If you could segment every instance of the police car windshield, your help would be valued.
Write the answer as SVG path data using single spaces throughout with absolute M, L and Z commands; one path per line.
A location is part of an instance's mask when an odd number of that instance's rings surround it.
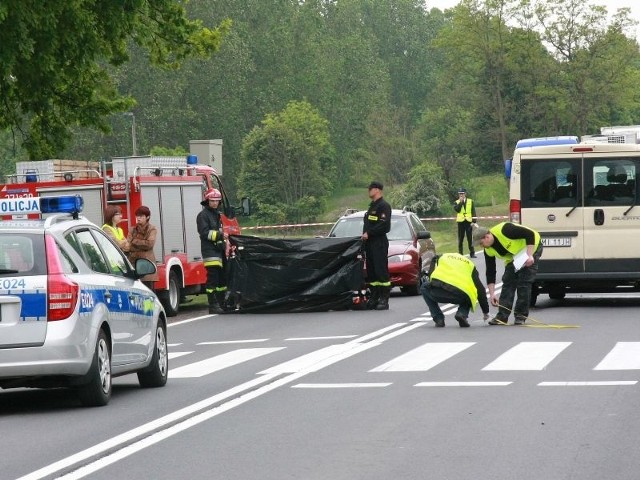
M 354 217 L 339 220 L 337 224 L 334 227 L 330 234 L 331 237 L 354 237 L 362 235 L 363 225 L 363 218 Z M 387 236 L 389 240 L 399 240 L 412 241 L 412 234 L 406 218 L 404 217 L 392 217 L 391 224 L 391 229 Z

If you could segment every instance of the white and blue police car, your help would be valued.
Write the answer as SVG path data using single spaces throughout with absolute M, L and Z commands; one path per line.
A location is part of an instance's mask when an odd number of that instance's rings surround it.
M 83 202 L 81 196 L 0 199 L 0 216 L 12 215 L 13 219 L 0 221 L 0 389 L 31 387 L 37 388 L 66 387 L 76 389 L 83 406 L 105 406 L 111 398 L 113 377 L 136 372 L 141 387 L 160 387 L 165 385 L 168 377 L 168 357 L 165 312 L 155 294 L 140 281 L 143 276 L 155 272 L 156 266 L 146 259 L 138 259 L 134 268 L 123 253 L 100 228 L 81 216 Z M 39 219 L 15 219 L 35 212 L 41 214 Z

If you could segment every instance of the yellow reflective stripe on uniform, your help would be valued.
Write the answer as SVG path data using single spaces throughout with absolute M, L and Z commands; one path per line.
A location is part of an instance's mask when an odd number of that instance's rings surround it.
M 370 285 L 373 286 L 391 286 L 391 282 L 389 281 L 385 282 L 370 282 Z
M 221 258 L 216 260 L 210 260 L 203 262 L 205 267 L 222 267 L 223 265 Z
M 376 221 L 380 218 L 378 216 L 374 215 L 368 215 L 367 219 L 370 221 Z
M 216 287 L 216 292 L 223 292 L 227 291 L 227 287 L 225 286 L 221 286 L 223 287 Z
M 218 231 L 216 230 L 210 230 L 208 233 L 207 238 L 212 241 L 216 241 L 218 233 Z

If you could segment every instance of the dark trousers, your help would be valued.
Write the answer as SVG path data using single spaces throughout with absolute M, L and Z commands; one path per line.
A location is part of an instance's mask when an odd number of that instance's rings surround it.
M 222 266 L 207 266 L 206 269 L 207 273 L 206 290 L 207 293 L 215 293 L 222 292 L 226 291 L 226 285 L 224 275 L 224 271 Z
M 466 235 L 470 255 L 474 255 L 474 249 L 472 241 L 472 227 L 470 222 L 466 221 L 457 222 L 458 234 L 458 248 L 459 254 L 463 255 L 463 244 L 465 236 Z
M 424 282 L 421 287 L 421 293 L 428 307 L 433 320 L 444 320 L 444 315 L 438 303 L 448 303 L 458 305 L 458 309 L 456 315 L 467 318 L 471 307 L 471 303 L 467 295 L 460 291 L 452 291 L 439 287 L 435 286 L 428 282 Z
M 374 286 L 389 286 L 388 257 L 388 241 L 385 235 L 382 237 L 373 237 L 368 239 L 365 243 L 366 264 L 367 272 L 367 281 Z
M 505 265 L 505 270 L 502 279 L 503 284 L 499 299 L 499 309 L 496 317 L 501 320 L 506 322 L 512 309 L 516 319 L 525 321 L 528 316 L 531 298 L 532 286 L 535 280 L 538 269 L 539 260 L 543 250 L 542 244 L 533 254 L 534 262 L 530 267 L 524 267 L 516 272 L 512 262 Z M 514 308 L 514 298 L 516 299 Z

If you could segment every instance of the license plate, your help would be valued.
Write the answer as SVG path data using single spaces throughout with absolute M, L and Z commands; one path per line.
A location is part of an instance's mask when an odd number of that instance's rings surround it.
M 571 237 L 542 237 L 541 241 L 544 247 L 571 247 Z

